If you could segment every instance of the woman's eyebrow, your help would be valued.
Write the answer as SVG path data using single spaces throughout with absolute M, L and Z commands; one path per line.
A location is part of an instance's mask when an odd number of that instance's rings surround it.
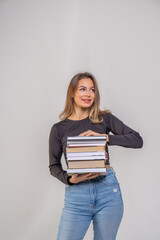
M 79 88 L 82 87 L 86 88 L 86 86 L 82 86 L 84 85 L 80 86 L 79 87 Z M 89 88 L 96 88 L 93 86 L 91 87 Z

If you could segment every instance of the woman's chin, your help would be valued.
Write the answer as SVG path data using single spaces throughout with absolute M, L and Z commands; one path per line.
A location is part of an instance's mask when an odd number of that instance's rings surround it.
M 82 108 L 87 109 L 88 109 L 92 106 L 89 104 L 85 104 L 87 105 L 83 105 Z

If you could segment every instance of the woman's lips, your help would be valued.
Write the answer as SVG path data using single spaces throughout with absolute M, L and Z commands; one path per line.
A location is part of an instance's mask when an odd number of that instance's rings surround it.
M 84 101 L 86 103 L 90 103 L 91 101 L 91 99 L 82 99 L 82 101 Z

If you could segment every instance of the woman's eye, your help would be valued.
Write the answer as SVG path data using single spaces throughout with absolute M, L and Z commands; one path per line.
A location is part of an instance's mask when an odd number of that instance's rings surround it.
M 80 91 L 86 91 L 88 89 L 84 88 L 80 88 Z M 91 89 L 88 91 L 92 92 L 95 92 L 95 89 Z
M 91 92 L 95 92 L 95 89 L 91 89 Z
M 85 91 L 85 88 L 80 88 L 81 91 Z

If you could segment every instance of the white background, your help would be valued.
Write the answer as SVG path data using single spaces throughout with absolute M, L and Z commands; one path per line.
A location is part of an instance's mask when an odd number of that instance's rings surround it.
M 101 95 L 101 108 L 109 109 L 126 124 L 140 133 L 144 140 L 144 147 L 140 149 L 130 149 L 114 146 L 109 148 L 110 152 L 111 164 L 117 174 L 122 190 L 125 207 L 124 216 L 118 233 L 117 240 L 160 240 L 159 220 L 160 210 L 160 165 L 159 161 L 160 139 L 160 113 L 159 109 L 160 93 L 160 4 L 160 0 L 137 0 L 131 1 L 117 0 L 0 0 L 0 122 L 0 144 L 1 148 L 0 163 L 0 240 L 55 240 L 64 199 L 64 184 L 51 176 L 48 167 L 48 140 L 51 127 L 55 122 L 59 121 L 58 116 L 64 107 L 67 86 L 70 80 L 75 73 L 82 71 L 89 71 L 94 74 L 97 79 Z M 93 235 L 92 224 L 86 235 L 85 240 L 91 240 Z

